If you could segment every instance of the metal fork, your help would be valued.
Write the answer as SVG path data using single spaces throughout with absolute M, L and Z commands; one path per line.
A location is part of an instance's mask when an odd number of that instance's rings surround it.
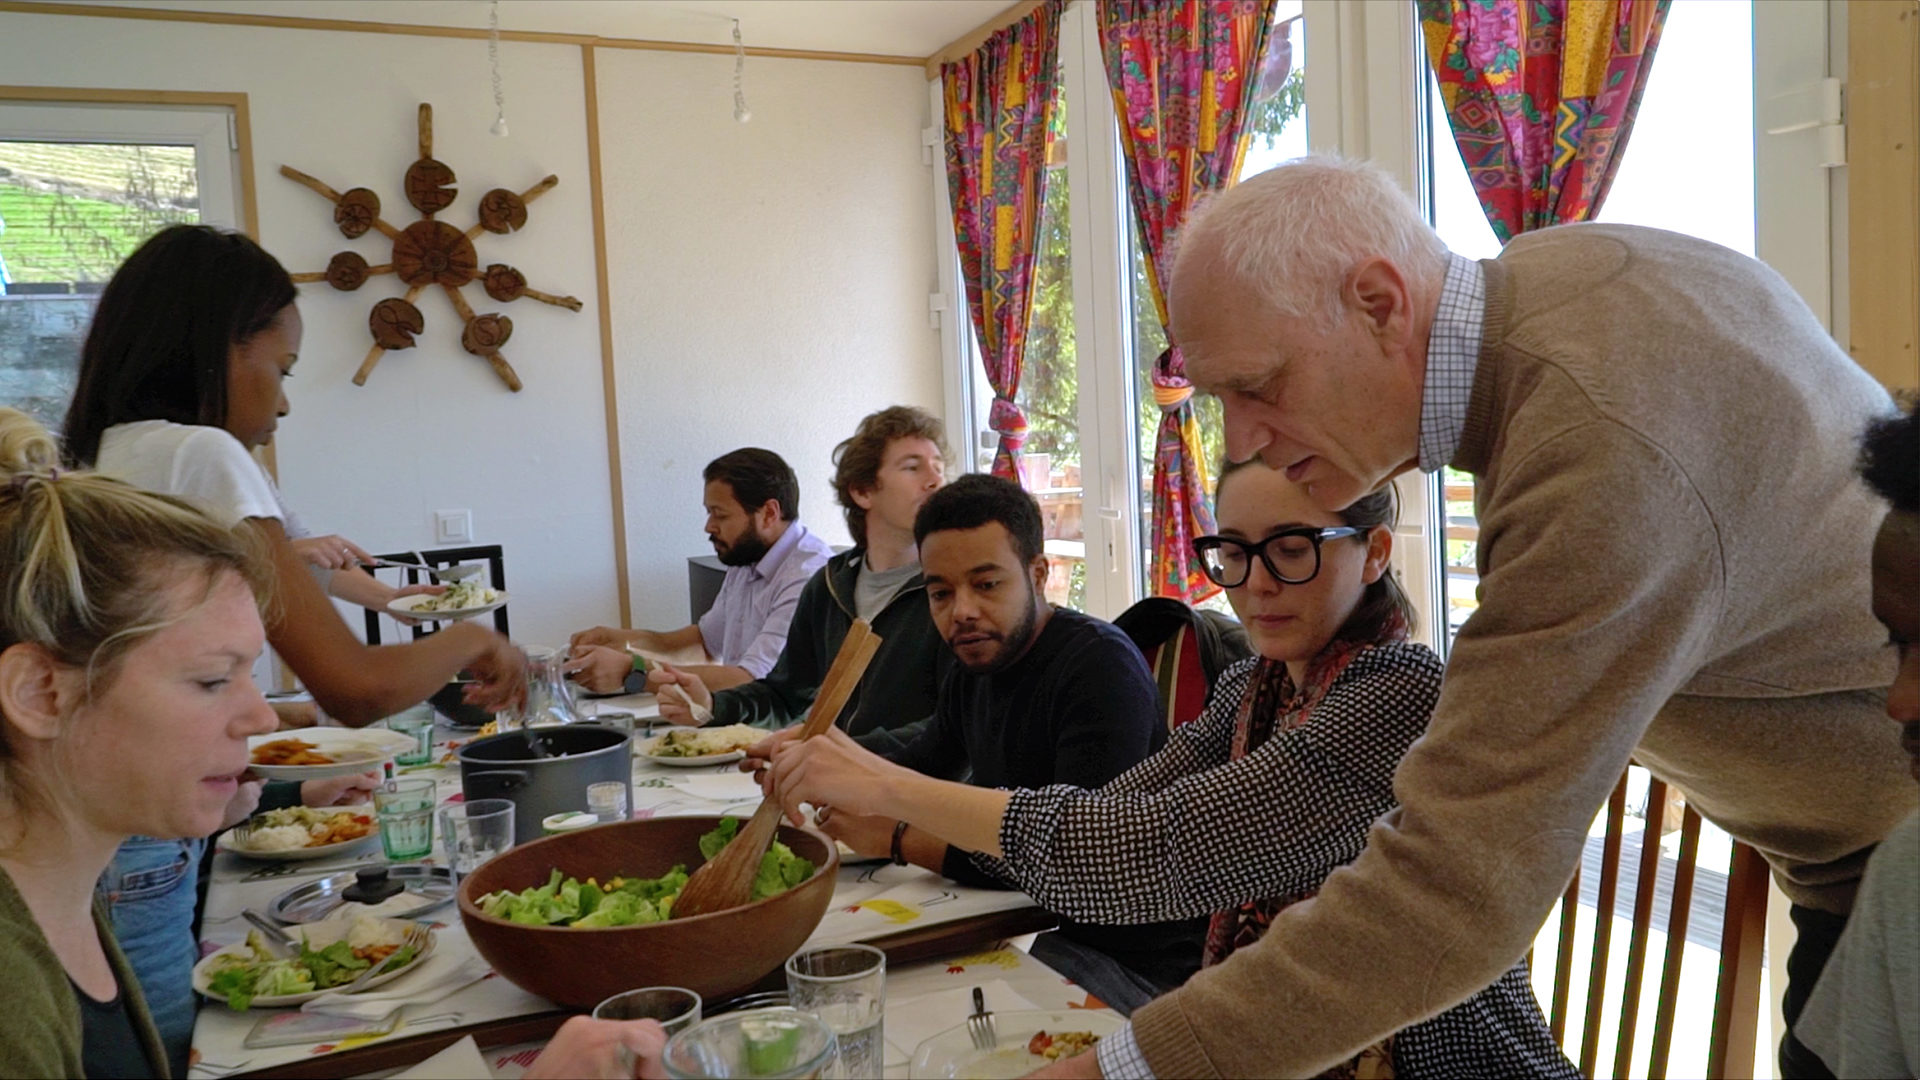
M 982 988 L 976 986 L 972 990 L 974 1013 L 968 1017 L 968 1030 L 973 1047 L 980 1050 L 990 1050 L 997 1047 L 998 1042 L 992 1013 L 986 1009 Z
M 270 959 L 283 960 L 298 955 L 299 949 L 296 943 L 278 926 L 253 909 L 249 908 L 242 911 L 242 917 L 250 924 L 260 931 Z
M 372 979 L 388 968 L 399 955 L 403 948 L 412 946 L 415 961 L 426 944 L 428 937 L 428 930 L 419 923 L 414 923 L 408 929 L 401 946 L 357 977 L 339 992 L 344 995 L 350 995 L 364 991 Z
M 462 564 L 441 568 L 435 568 L 427 565 L 423 562 L 417 563 L 380 559 L 376 558 L 366 565 L 411 569 L 426 573 L 440 583 L 445 583 L 465 579 L 481 572 L 484 568 L 478 564 Z

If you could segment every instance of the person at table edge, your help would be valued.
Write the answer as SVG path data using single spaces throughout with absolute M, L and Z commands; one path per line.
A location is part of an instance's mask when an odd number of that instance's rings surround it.
M 1920 815 L 1919 811 L 1894 828 L 1869 861 L 1848 923 L 1800 1018 L 1797 1035 L 1837 1076 L 1920 1076 Z M 1899 725 L 1911 777 L 1920 781 L 1920 416 L 1910 409 L 1900 419 L 1876 421 L 1863 443 L 1861 472 L 1868 484 L 1891 504 L 1873 544 L 1872 608 L 1900 657 L 1898 671 L 1886 705 L 1887 717 Z
M 833 485 L 855 547 L 832 557 L 804 586 L 782 654 L 766 677 L 713 693 L 697 675 L 666 664 L 661 685 L 678 685 L 690 696 L 693 709 L 671 692 L 660 694 L 660 715 L 671 722 L 784 726 L 803 718 L 855 617 L 866 619 L 881 638 L 880 647 L 836 723 L 870 749 L 885 753 L 909 743 L 933 715 L 940 681 L 952 661 L 929 616 L 912 525 L 922 503 L 945 482 L 944 430 L 939 420 L 918 407 L 893 406 L 863 417 L 854 434 L 835 447 Z
M 703 472 L 706 533 L 719 561 L 728 568 L 711 608 L 692 624 L 670 631 L 624 630 L 601 626 L 574 634 L 567 672 L 588 689 L 599 693 L 657 691 L 662 670 L 629 648 L 658 655 L 698 647 L 714 662 L 683 668 L 715 691 L 767 676 L 783 649 L 804 584 L 833 555 L 830 546 L 798 520 L 799 481 L 786 461 L 770 450 L 749 447 L 732 451 L 709 462 Z
M 1142 1009 L 1094 1054 L 1049 1068 L 1049 1076 L 1307 1076 L 1482 987 L 1524 954 L 1581 856 L 1589 824 L 1632 758 L 1679 788 L 1698 811 L 1768 858 L 1801 932 L 1789 962 L 1783 1075 L 1820 1075 L 1790 1030 L 1846 915 L 1871 848 L 1917 805 L 1915 788 L 1889 753 L 1881 703 L 1895 666 L 1883 631 L 1867 612 L 1868 547 L 1883 509 L 1852 473 L 1857 436 L 1870 416 L 1891 411 L 1887 393 L 1852 362 L 1780 276 L 1752 259 L 1677 233 L 1618 225 L 1570 225 L 1515 237 L 1495 260 L 1453 256 L 1390 176 L 1370 165 L 1310 155 L 1251 178 L 1218 197 L 1184 228 L 1170 292 L 1173 329 L 1197 388 L 1221 397 L 1230 458 L 1262 457 L 1335 510 L 1407 471 L 1451 466 L 1476 476 L 1481 604 L 1457 635 L 1430 728 L 1395 773 L 1400 807 L 1376 822 L 1363 853 L 1308 902 L 1284 910 L 1261 940 Z
M 1166 741 L 1152 676 L 1133 641 L 1112 624 L 1046 601 L 1042 514 L 1032 497 L 1010 480 L 979 474 L 961 477 L 926 500 L 914 523 L 931 617 L 957 663 L 944 680 L 933 719 L 912 743 L 885 756 L 901 767 L 936 777 L 950 775 L 963 763 L 977 787 L 1100 786 L 1138 763 Z M 1035 943 L 1033 955 L 1122 1011 L 1183 983 L 1199 966 L 1204 921 L 1186 918 L 1148 925 L 1104 926 L 1070 920 Z M 896 819 L 829 814 L 821 826 L 865 856 L 891 856 L 898 865 L 909 861 L 963 883 L 999 889 L 1019 884 L 931 835 L 896 824 Z

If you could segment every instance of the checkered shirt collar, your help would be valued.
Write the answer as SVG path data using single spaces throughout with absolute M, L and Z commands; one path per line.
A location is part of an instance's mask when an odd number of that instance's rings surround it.
M 1477 261 L 1449 252 L 1449 263 L 1429 336 L 1419 432 L 1419 469 L 1430 473 L 1449 463 L 1457 451 L 1463 434 L 1481 344 L 1486 297 L 1485 274 Z

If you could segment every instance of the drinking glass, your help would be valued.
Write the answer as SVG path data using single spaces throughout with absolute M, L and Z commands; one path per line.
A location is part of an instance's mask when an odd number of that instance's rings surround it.
M 450 868 L 457 883 L 484 862 L 513 846 L 515 835 L 515 805 L 507 799 L 475 799 L 446 806 L 439 809 L 440 829 Z
M 673 1035 L 665 1046 L 662 1063 L 668 1076 L 677 1080 L 752 1078 L 756 1080 L 811 1080 L 825 1076 L 835 1054 L 836 1036 L 818 1016 L 790 1008 L 771 1008 L 731 1013 L 702 1022 Z
M 603 781 L 590 784 L 586 788 L 588 811 L 596 816 L 601 823 L 611 823 L 626 820 L 628 816 L 628 785 L 618 781 Z
M 885 954 L 873 946 L 848 944 L 807 947 L 790 958 L 785 966 L 790 1001 L 794 1008 L 818 1016 L 834 1033 L 838 1051 L 836 1074 L 842 1077 L 874 1077 L 882 1074 L 885 1054 L 883 1037 Z
M 669 1037 L 698 1023 L 702 1018 L 703 1001 L 698 993 L 686 988 L 667 986 L 659 986 L 633 990 L 612 996 L 598 1004 L 591 1014 L 595 1019 L 624 1020 L 652 1019 L 660 1022 Z
M 415 739 L 417 745 L 413 750 L 394 755 L 394 764 L 405 766 L 426 764 L 432 760 L 432 744 L 436 715 L 432 705 L 420 704 L 385 719 L 384 726 L 388 729 Z
M 373 799 L 385 855 L 390 861 L 403 862 L 421 859 L 432 853 L 433 809 L 435 801 L 435 780 L 422 778 L 388 780 L 374 790 Z

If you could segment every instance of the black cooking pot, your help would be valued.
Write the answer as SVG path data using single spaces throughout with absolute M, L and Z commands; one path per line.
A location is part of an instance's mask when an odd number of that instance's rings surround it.
M 465 799 L 504 798 L 515 804 L 515 844 L 526 843 L 541 838 L 543 818 L 558 813 L 587 811 L 587 785 L 612 780 L 627 788 L 627 805 L 631 807 L 631 735 L 614 728 L 580 723 L 506 732 L 469 742 L 458 753 Z

